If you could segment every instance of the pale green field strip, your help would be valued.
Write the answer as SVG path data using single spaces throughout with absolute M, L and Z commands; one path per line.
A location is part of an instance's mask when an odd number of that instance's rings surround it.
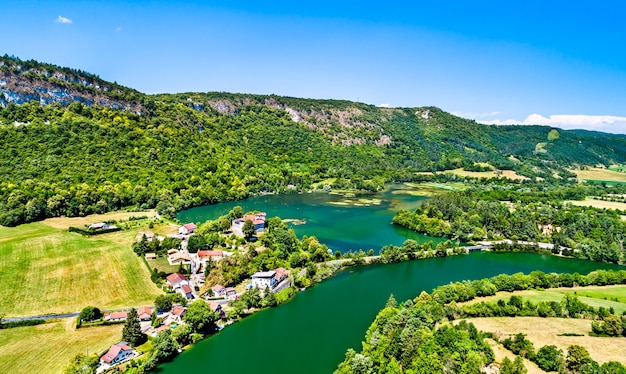
M 123 231 L 91 237 L 86 237 L 41 223 L 33 223 L 11 228 L 0 227 L 0 313 L 6 317 L 27 316 L 56 313 L 75 312 L 87 305 L 93 305 L 103 309 L 112 309 L 151 304 L 156 296 L 162 293 L 150 280 L 150 275 L 144 264 L 133 252 L 131 246 L 138 229 Z
M 620 314 L 626 310 L 626 286 L 622 285 L 615 286 L 593 287 L 559 288 L 555 289 L 539 290 L 529 290 L 512 292 L 498 292 L 496 295 L 482 298 L 477 298 L 466 303 L 466 305 L 475 304 L 481 302 L 495 302 L 501 299 L 508 300 L 512 294 L 521 296 L 524 302 L 529 301 L 534 303 L 555 301 L 560 302 L 566 294 L 576 294 L 580 301 L 595 308 L 604 307 L 608 309 L 613 307 L 616 314 Z M 613 300 L 617 298 L 618 301 Z

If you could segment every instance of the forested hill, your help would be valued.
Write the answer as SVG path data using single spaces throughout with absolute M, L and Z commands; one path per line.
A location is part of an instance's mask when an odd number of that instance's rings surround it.
M 196 93 L 147 95 L 80 71 L 6 57 L 0 59 L 0 225 L 12 225 L 58 215 L 82 215 L 132 206 L 142 208 L 157 207 L 161 213 L 171 215 L 177 210 L 192 206 L 242 198 L 254 193 L 284 190 L 288 187 L 303 190 L 317 183 L 371 190 L 380 189 L 385 182 L 424 178 L 414 173 L 464 167 L 470 170 L 485 168 L 513 169 L 524 175 L 552 178 L 555 173 L 570 177 L 567 166 L 624 163 L 626 156 L 626 136 L 557 130 L 539 126 L 487 126 L 451 115 L 437 108 L 383 108 L 347 101 L 302 99 L 274 96 L 219 93 Z M 60 100 L 47 100 L 58 90 L 73 93 Z

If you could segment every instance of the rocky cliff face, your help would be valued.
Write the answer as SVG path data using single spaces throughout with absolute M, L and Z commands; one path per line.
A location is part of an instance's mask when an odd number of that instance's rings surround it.
M 11 103 L 22 104 L 27 102 L 36 101 L 44 105 L 56 103 L 67 105 L 73 102 L 79 102 L 88 105 L 95 105 L 127 110 L 140 114 L 145 110 L 142 104 L 144 95 L 134 90 L 112 83 L 107 82 L 94 75 L 77 70 L 31 61 L 23 61 L 16 58 L 4 56 L 0 58 L 0 106 L 5 106 Z

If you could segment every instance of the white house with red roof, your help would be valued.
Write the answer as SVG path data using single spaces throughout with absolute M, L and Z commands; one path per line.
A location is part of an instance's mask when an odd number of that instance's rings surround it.
M 181 287 L 181 292 L 185 298 L 189 299 L 193 299 L 194 298 L 192 289 L 189 285 L 185 284 L 184 283 Z
M 116 312 L 105 313 L 104 316 L 104 320 L 107 321 L 122 321 L 126 320 L 128 313 L 127 311 L 118 311 Z
M 179 227 L 178 233 L 181 235 L 188 235 L 192 234 L 196 231 L 197 227 L 194 223 L 188 223 L 184 225 Z
M 252 275 L 252 286 L 260 290 L 263 290 L 268 287 L 271 291 L 277 286 L 285 279 L 287 278 L 289 273 L 283 268 L 276 268 L 278 269 L 262 272 L 257 272 Z
M 217 296 L 226 296 L 226 288 L 223 286 L 219 284 L 218 284 L 212 287 L 212 289 L 213 293 Z
M 135 352 L 126 342 L 120 342 L 110 347 L 109 351 L 103 355 L 100 359 L 101 363 L 106 365 L 111 366 L 115 365 L 128 359 L 133 357 Z
M 177 289 L 181 287 L 183 285 L 189 285 L 189 281 L 186 276 L 183 275 L 179 273 L 174 273 L 167 276 L 166 281 L 167 279 L 167 284 L 171 286 L 173 289 Z
M 140 307 L 137 311 L 140 321 L 146 321 L 151 319 L 152 315 L 152 309 L 148 307 Z
M 186 308 L 179 305 L 175 305 L 170 312 L 170 317 L 176 322 L 181 322 L 184 317 L 186 314 Z

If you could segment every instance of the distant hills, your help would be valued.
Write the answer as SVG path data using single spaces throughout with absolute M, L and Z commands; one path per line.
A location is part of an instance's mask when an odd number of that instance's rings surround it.
M 162 214 L 173 215 L 176 210 L 198 205 L 242 198 L 254 193 L 286 190 L 288 185 L 298 190 L 327 185 L 337 188 L 379 189 L 387 182 L 426 178 L 417 172 L 445 170 L 462 167 L 468 170 L 510 169 L 531 178 L 571 177 L 568 166 L 626 163 L 626 136 L 584 131 L 555 130 L 544 126 L 491 126 L 454 116 L 435 107 L 409 108 L 386 108 L 340 100 L 315 100 L 275 96 L 215 92 L 148 95 L 78 70 L 4 56 L 0 60 L 0 225 L 12 225 L 58 215 L 81 215 L 132 206 L 140 208 L 156 207 Z

